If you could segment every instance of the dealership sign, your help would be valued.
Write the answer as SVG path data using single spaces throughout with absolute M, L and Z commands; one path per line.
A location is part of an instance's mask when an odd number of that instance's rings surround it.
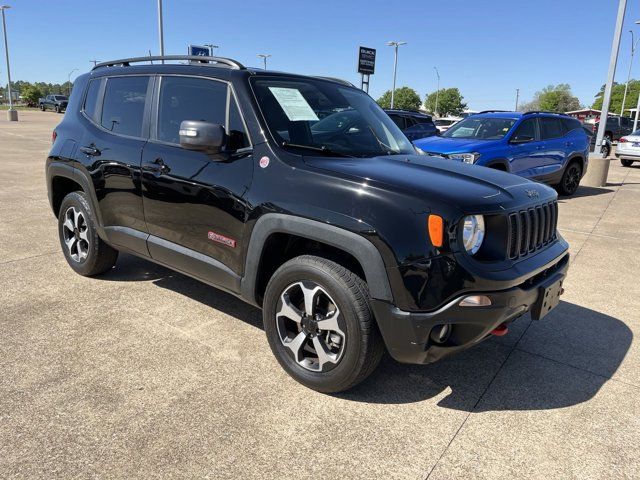
M 369 75 L 374 74 L 375 66 L 375 62 L 376 50 L 371 48 L 359 46 L 358 68 L 358 72 L 365 75 Z

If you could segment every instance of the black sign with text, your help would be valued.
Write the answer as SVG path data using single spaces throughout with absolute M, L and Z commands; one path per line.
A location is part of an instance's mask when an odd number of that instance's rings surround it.
M 358 73 L 367 75 L 374 74 L 375 68 L 375 62 L 376 50 L 371 48 L 359 46 L 358 67 Z

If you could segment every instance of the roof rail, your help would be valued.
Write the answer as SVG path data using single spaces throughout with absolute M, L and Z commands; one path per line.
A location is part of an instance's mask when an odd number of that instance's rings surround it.
M 564 116 L 568 116 L 567 114 L 558 112 L 546 111 L 527 111 L 523 113 L 523 115 L 534 114 L 539 114 L 541 113 L 559 115 Z
M 483 111 L 477 112 L 477 114 L 494 113 L 507 112 L 511 112 L 507 110 L 485 110 Z
M 156 56 L 134 57 L 98 63 L 92 69 L 92 71 L 102 67 L 125 66 L 129 66 L 133 63 L 137 63 L 159 61 L 185 61 L 196 62 L 204 64 L 215 64 L 211 66 L 220 66 L 220 65 L 239 70 L 241 69 L 245 69 L 244 65 L 232 59 L 222 57 L 183 55 L 168 55 L 164 56 Z

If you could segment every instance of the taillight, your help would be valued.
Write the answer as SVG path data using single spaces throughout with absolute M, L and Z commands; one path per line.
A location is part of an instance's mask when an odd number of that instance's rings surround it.
M 57 137 L 57 132 L 54 130 L 52 133 L 52 144 L 54 143 Z
M 618 141 L 618 143 L 624 143 L 628 141 L 625 137 L 621 137 Z

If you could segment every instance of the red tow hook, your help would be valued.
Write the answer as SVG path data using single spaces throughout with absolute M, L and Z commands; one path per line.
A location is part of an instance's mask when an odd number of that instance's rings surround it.
M 504 324 L 502 324 L 495 329 L 490 332 L 491 335 L 498 336 L 503 336 L 507 334 L 508 332 L 508 327 Z

